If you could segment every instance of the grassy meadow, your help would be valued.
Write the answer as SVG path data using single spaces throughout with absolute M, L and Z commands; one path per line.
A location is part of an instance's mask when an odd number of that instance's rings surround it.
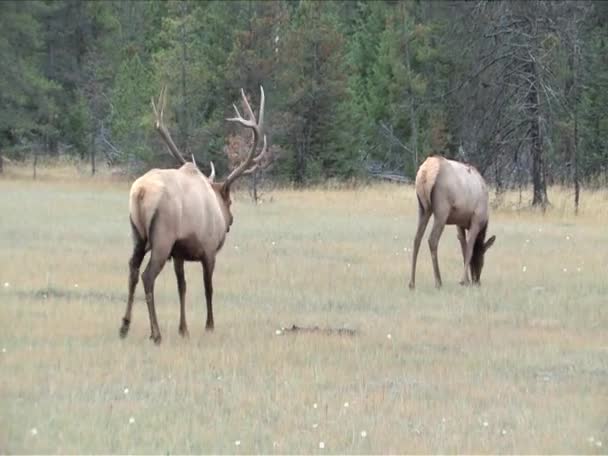
M 444 287 L 435 291 L 426 235 L 420 252 L 416 291 L 408 290 L 412 241 L 416 225 L 415 195 L 411 186 L 381 185 L 357 189 L 280 190 L 265 192 L 263 205 L 252 205 L 245 191 L 235 194 L 235 222 L 218 260 L 215 276 L 215 332 L 204 332 L 205 311 L 201 265 L 192 262 L 186 267 L 189 340 L 178 336 L 179 305 L 172 265 L 167 263 L 156 284 L 157 309 L 163 341 L 158 348 L 149 339 L 149 319 L 140 280 L 129 335 L 122 341 L 117 335 L 124 311 L 131 241 L 128 219 L 128 182 L 102 177 L 92 179 L 64 171 L 40 170 L 37 180 L 8 169 L 0 182 L 0 453 L 593 453 L 607 453 L 608 440 L 608 192 L 583 192 L 580 216 L 573 217 L 569 192 L 552 188 L 548 196 L 554 205 L 544 214 L 518 208 L 518 194 L 508 194 L 493 212 L 488 233 L 498 237 L 487 256 L 480 289 L 460 287 L 461 255 L 454 227 L 446 227 L 438 252 Z M 280 331 L 293 325 L 355 329 L 355 335 Z

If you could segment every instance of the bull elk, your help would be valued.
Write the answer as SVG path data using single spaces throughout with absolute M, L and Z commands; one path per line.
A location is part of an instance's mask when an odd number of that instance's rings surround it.
M 430 156 L 423 163 L 416 174 L 415 189 L 418 201 L 418 224 L 413 247 L 410 289 L 415 287 L 416 262 L 421 240 L 431 215 L 434 215 L 434 223 L 428 241 L 432 258 L 436 288 L 440 288 L 442 284 L 438 263 L 437 251 L 438 243 L 445 225 L 456 225 L 464 263 L 464 272 L 460 283 L 467 286 L 470 282 L 468 273 L 470 268 L 471 277 L 474 284 L 479 284 L 484 261 L 484 254 L 491 247 L 495 240 L 495 235 L 485 240 L 489 217 L 487 185 L 480 174 L 473 166 L 439 156 Z
M 251 173 L 261 166 L 267 150 L 263 127 L 265 96 L 261 86 L 260 108 L 257 120 L 243 90 L 241 94 L 247 118 L 243 118 L 235 106 L 236 117 L 227 119 L 253 131 L 253 140 L 245 160 L 238 165 L 222 182 L 215 182 L 215 170 L 212 162 L 209 178 L 198 169 L 193 159 L 192 163 L 186 161 L 178 149 L 163 121 L 163 114 L 166 103 L 166 90 L 162 88 L 157 104 L 152 99 L 152 107 L 155 117 L 155 128 L 167 146 L 170 153 L 182 166 L 178 169 L 153 169 L 137 179 L 131 187 L 129 209 L 133 240 L 133 251 L 129 263 L 128 300 L 119 335 L 124 338 L 129 331 L 134 294 L 138 279 L 140 266 L 146 253 L 150 251 L 150 259 L 142 275 L 151 328 L 151 340 L 160 345 L 161 337 L 155 309 L 154 284 L 166 261 L 172 258 L 176 277 L 180 304 L 179 333 L 185 337 L 189 335 L 185 314 L 186 283 L 184 273 L 184 261 L 196 261 L 202 263 L 207 311 L 206 330 L 212 330 L 214 326 L 212 302 L 213 292 L 212 279 L 217 255 L 233 222 L 230 191 L 232 185 L 239 177 Z M 261 151 L 255 155 L 261 139 L 263 143 Z

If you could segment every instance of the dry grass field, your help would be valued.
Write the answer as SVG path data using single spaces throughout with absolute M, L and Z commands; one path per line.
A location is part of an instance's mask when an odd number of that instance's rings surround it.
M 140 281 L 129 336 L 123 341 L 117 336 L 125 306 L 130 238 L 127 183 L 40 171 L 37 182 L 9 169 L 0 184 L 0 453 L 606 453 L 608 434 L 608 192 L 583 193 L 581 215 L 572 217 L 569 193 L 551 189 L 552 207 L 545 215 L 516 208 L 517 194 L 510 194 L 492 214 L 489 232 L 498 238 L 487 257 L 481 288 L 460 287 L 461 257 L 454 227 L 447 227 L 439 247 L 444 289 L 435 291 L 426 237 L 420 254 L 416 291 L 407 290 L 411 246 L 417 220 L 413 188 L 388 184 L 359 189 L 282 190 L 265 193 L 265 203 L 254 207 L 244 193 L 236 194 L 235 223 L 218 258 L 215 279 L 215 332 L 204 332 L 205 312 L 201 266 L 187 265 L 189 340 L 178 336 L 179 305 L 172 265 L 166 265 L 157 282 L 157 310 L 164 342 L 157 348 L 149 339 L 149 322 Z M 355 335 L 280 332 L 293 325 L 355 329 Z

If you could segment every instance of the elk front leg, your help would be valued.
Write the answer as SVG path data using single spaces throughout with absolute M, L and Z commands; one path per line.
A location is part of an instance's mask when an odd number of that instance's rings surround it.
M 131 258 L 129 261 L 129 272 L 128 295 L 127 304 L 125 314 L 122 320 L 122 325 L 119 333 L 121 338 L 125 338 L 128 333 L 130 325 L 132 309 L 134 298 L 134 294 L 139 277 L 139 269 L 145 255 L 145 243 L 141 241 L 136 241 Z
M 438 243 L 445 225 L 446 217 L 439 218 L 437 214 L 435 214 L 433 227 L 428 240 L 430 250 L 431 254 L 434 272 L 435 282 L 436 288 L 441 288 L 442 282 L 438 262 Z
M 174 257 L 173 259 L 176 278 L 180 303 L 180 315 L 179 332 L 181 336 L 185 337 L 189 336 L 185 314 L 185 306 L 186 284 L 184 270 L 184 260 Z
M 431 212 L 426 212 L 419 205 L 419 211 L 418 224 L 413 247 L 412 257 L 411 276 L 409 286 L 410 290 L 415 288 L 415 282 L 416 268 L 417 258 L 422 238 L 427 225 L 430 218 Z
M 464 267 L 463 276 L 460 282 L 461 285 L 470 285 L 469 273 L 470 263 L 473 251 L 477 236 L 479 232 L 479 225 L 476 223 L 471 223 L 468 235 L 468 240 L 466 243 L 466 250 L 464 260 Z
M 207 310 L 206 330 L 214 330 L 214 325 L 212 302 L 213 290 L 212 279 L 215 263 L 215 258 L 205 258 L 202 262 L 203 268 L 204 280 L 205 294 Z
M 143 282 L 149 314 L 151 331 L 151 338 L 158 346 L 161 342 L 161 336 L 158 324 L 155 310 L 154 293 L 154 285 L 156 278 L 162 269 L 167 258 L 167 254 L 163 255 L 153 250 L 150 260 L 145 270 L 142 275 Z

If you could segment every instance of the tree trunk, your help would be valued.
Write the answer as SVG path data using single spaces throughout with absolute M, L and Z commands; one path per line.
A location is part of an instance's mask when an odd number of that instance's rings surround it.
M 0 174 L 3 174 L 3 157 L 0 153 Z
M 37 176 L 37 168 L 38 152 L 35 148 L 34 150 L 33 171 L 33 179 L 35 180 Z
M 184 23 L 187 13 L 186 9 L 187 7 L 185 3 L 181 3 L 182 21 L 180 26 L 181 50 L 182 50 L 181 57 L 181 80 L 182 102 L 181 130 L 182 144 L 182 149 L 186 154 L 189 149 L 188 145 L 189 141 L 189 115 L 187 103 L 188 98 L 186 92 L 187 87 L 186 78 L 187 54 L 187 42 Z
M 410 50 L 410 43 L 408 42 L 405 46 L 405 51 L 406 65 L 408 74 L 408 78 L 410 78 L 410 82 L 408 90 L 410 124 L 411 134 L 411 146 L 413 153 L 413 163 L 414 167 L 413 170 L 414 176 L 417 171 L 419 163 L 418 162 L 418 138 L 417 134 L 416 101 L 411 87 L 412 81 L 411 59 Z M 401 8 L 405 8 L 403 4 Z M 407 27 L 405 23 L 403 27 Z M 406 16 L 404 13 L 404 19 Z
M 91 175 L 94 176 L 96 172 L 96 159 L 95 138 L 95 128 L 94 128 L 91 134 Z
M 579 178 L 578 167 L 578 110 L 575 105 L 574 118 L 574 127 L 573 150 L 573 176 L 575 192 L 574 200 L 575 208 L 575 215 L 578 215 L 579 206 L 580 190 Z
M 541 206 L 544 210 L 548 203 L 546 189 L 545 174 L 543 158 L 543 144 L 541 123 L 540 102 L 538 87 L 539 82 L 535 62 L 530 62 L 529 67 L 529 76 L 531 83 L 528 99 L 530 120 L 530 131 L 531 143 L 533 196 L 532 206 Z

